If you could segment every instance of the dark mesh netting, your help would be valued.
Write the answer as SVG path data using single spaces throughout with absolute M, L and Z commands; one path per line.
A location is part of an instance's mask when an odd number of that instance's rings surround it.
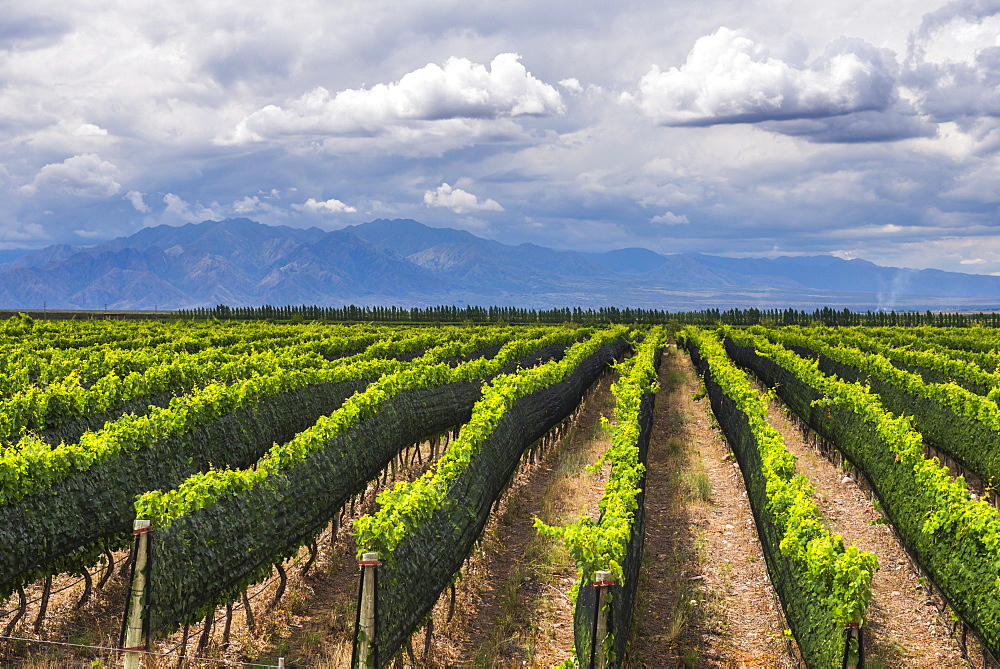
M 991 586 L 996 577 L 996 567 L 990 557 L 993 551 L 985 550 L 973 532 L 941 536 L 923 531 L 924 521 L 933 502 L 928 501 L 927 489 L 908 468 L 900 462 L 894 450 L 879 434 L 875 425 L 862 419 L 851 410 L 835 406 L 812 406 L 811 402 L 820 397 L 820 393 L 771 360 L 759 355 L 750 347 L 731 346 L 733 358 L 769 385 L 777 385 L 779 395 L 800 419 L 837 448 L 848 461 L 863 474 L 880 501 L 882 509 L 897 531 L 907 549 L 913 553 L 952 607 L 994 655 L 1000 653 L 1000 625 L 997 618 L 995 588 Z
M 345 399 L 371 382 L 366 380 L 354 380 L 314 386 L 270 397 L 215 419 L 185 434 L 165 438 L 149 446 L 71 475 L 66 479 L 10 505 L 0 506 L 0 588 L 1 596 L 18 575 L 76 549 L 112 536 L 130 532 L 135 514 L 133 504 L 136 496 L 149 490 L 173 488 L 194 473 L 207 470 L 209 466 L 243 468 L 253 463 L 276 442 L 286 441 L 343 403 Z
M 613 637 L 609 667 L 621 666 L 624 659 L 630 632 L 641 565 L 645 531 L 645 475 L 639 483 L 638 505 L 634 514 L 630 538 L 626 548 L 626 556 L 622 564 L 624 583 L 617 582 L 610 586 L 611 596 L 608 619 L 608 631 Z M 597 590 L 592 583 L 581 583 L 574 613 L 574 643 L 578 660 L 583 667 L 590 667 L 596 618 Z M 641 399 L 639 419 L 640 432 L 637 444 L 640 462 L 646 463 L 650 437 L 652 430 L 655 395 L 647 392 Z
M 594 666 L 594 641 L 597 634 L 597 603 L 598 589 L 593 582 L 584 583 L 580 582 L 579 586 L 576 604 L 574 611 L 574 645 L 577 658 L 580 666 L 588 669 Z M 608 620 L 609 632 L 618 616 L 618 601 L 612 592 L 612 600 L 609 605 Z
M 298 547 L 302 540 L 326 525 L 347 499 L 364 489 L 402 448 L 468 420 L 473 405 L 480 397 L 480 383 L 464 382 L 423 389 L 404 391 L 387 401 L 373 417 L 361 421 L 303 462 L 253 489 L 177 519 L 170 527 L 152 532 L 153 564 L 148 605 L 152 634 L 172 626 L 261 568 L 269 569 L 275 558 Z
M 851 366 L 833 360 L 824 355 L 819 355 L 819 368 L 824 374 L 837 376 L 842 379 L 869 385 L 872 392 L 878 395 L 883 406 L 893 414 L 911 416 L 914 428 L 921 433 L 926 443 L 956 461 L 960 466 L 974 473 L 986 483 L 1000 482 L 1000 446 L 997 442 L 997 431 L 983 420 L 966 416 L 964 412 L 930 397 L 920 395 Z
M 842 661 L 844 646 L 843 630 L 834 621 L 830 610 L 815 600 L 810 594 L 807 577 L 799 581 L 796 565 L 780 552 L 780 543 L 784 533 L 774 522 L 768 507 L 768 501 L 759 448 L 746 416 L 712 379 L 707 364 L 701 359 L 697 346 L 689 344 L 692 359 L 704 376 L 705 385 L 714 413 L 741 469 L 772 584 L 779 596 L 786 619 L 808 666 L 831 666 Z
M 48 416 L 46 420 L 47 427 L 38 431 L 38 436 L 45 441 L 54 445 L 61 443 L 76 443 L 85 432 L 99 430 L 107 423 L 115 420 L 126 414 L 147 415 L 150 406 L 167 407 L 171 398 L 191 393 L 193 387 L 180 387 L 169 389 L 146 396 L 120 402 L 107 410 L 73 418 L 71 414 Z M 383 357 L 406 361 L 424 354 L 427 349 L 419 349 L 400 355 L 387 355 Z M 329 362 L 362 352 L 356 348 L 326 357 Z M 493 346 L 479 354 L 488 354 L 488 350 L 495 350 Z M 16 435 L 5 435 L 12 440 Z
M 385 402 L 373 417 L 363 420 L 300 463 L 259 486 L 182 517 L 165 529 L 153 529 L 149 608 L 153 634 L 176 625 L 225 594 L 235 598 L 234 588 L 261 577 L 278 558 L 298 547 L 303 540 L 323 527 L 347 500 L 367 487 L 400 450 L 469 420 L 474 403 L 481 398 L 481 380 L 404 391 Z M 553 345 L 504 366 L 502 374 L 562 355 L 566 346 Z M 311 426 L 319 416 L 337 409 L 343 399 L 320 415 L 310 410 L 297 419 L 296 428 L 267 443 L 289 441 L 295 434 Z M 245 440 L 258 438 L 247 431 L 218 442 L 217 447 L 237 447 Z M 302 411 L 304 407 L 285 404 L 283 410 L 291 415 Z M 243 467 L 251 465 L 257 458 L 244 462 Z
M 568 379 L 522 398 L 505 414 L 472 461 L 451 488 L 442 507 L 415 532 L 402 541 L 390 555 L 382 556 L 383 566 L 379 567 L 377 624 L 376 641 L 380 666 L 386 666 L 430 612 L 439 596 L 465 561 L 489 518 L 492 505 L 516 470 L 524 451 L 574 410 L 585 392 L 612 360 L 620 356 L 627 346 L 623 341 L 601 349 L 583 362 Z
M 123 402 L 109 411 L 89 414 L 68 420 L 62 424 L 58 422 L 60 416 L 54 416 L 48 419 L 47 426 L 37 431 L 39 438 L 52 445 L 77 442 L 86 431 L 98 431 L 108 422 L 114 421 L 126 414 L 144 415 L 149 413 L 149 406 L 166 407 L 172 398 L 191 391 L 190 387 L 182 390 L 162 392 Z M 17 435 L 7 435 L 6 438 L 16 442 Z

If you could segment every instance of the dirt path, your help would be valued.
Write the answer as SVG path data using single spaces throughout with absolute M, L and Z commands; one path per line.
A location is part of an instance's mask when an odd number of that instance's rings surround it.
M 784 637 L 784 624 L 765 566 L 741 475 L 715 425 L 708 399 L 694 400 L 700 384 L 689 358 L 670 346 L 664 358 L 660 373 L 661 392 L 657 397 L 654 429 L 650 446 L 646 489 L 647 522 L 644 565 L 633 632 L 631 658 L 633 666 L 652 667 L 696 666 L 701 667 L 795 667 Z
M 784 436 L 786 447 L 798 458 L 797 469 L 808 477 L 815 488 L 818 505 L 830 530 L 843 536 L 846 543 L 876 553 L 881 566 L 872 583 L 873 595 L 865 631 L 869 666 L 904 667 L 967 667 L 958 647 L 927 595 L 901 546 L 889 526 L 874 523 L 882 518 L 859 485 L 805 442 L 799 429 L 792 423 L 781 404 L 774 401 L 767 420 Z
M 597 518 L 597 504 L 603 492 L 608 470 L 591 474 L 585 470 L 610 446 L 608 430 L 600 425 L 600 416 L 613 413 L 612 374 L 607 374 L 593 388 L 567 434 L 547 450 L 537 464 L 522 468 L 485 532 L 483 544 L 464 569 L 451 622 L 446 622 L 449 605 L 441 601 L 435 611 L 435 635 L 429 658 L 419 666 L 476 667 L 515 666 L 549 667 L 569 658 L 573 651 L 573 606 L 568 594 L 577 576 L 576 564 L 558 541 L 539 534 L 534 527 L 535 516 L 552 525 L 571 523 L 583 515 Z

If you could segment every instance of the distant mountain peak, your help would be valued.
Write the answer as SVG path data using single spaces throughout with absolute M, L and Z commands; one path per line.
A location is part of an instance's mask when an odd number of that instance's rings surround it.
M 640 274 L 654 270 L 662 265 L 667 261 L 668 257 L 644 248 L 636 248 L 619 249 L 600 253 L 590 253 L 584 254 L 614 272 L 629 274 Z
M 392 304 L 402 306 L 426 306 L 445 303 L 536 307 L 591 306 L 641 306 L 677 311 L 712 307 L 898 309 L 1000 309 L 1000 277 L 882 267 L 863 260 L 845 260 L 831 256 L 803 256 L 771 258 L 730 258 L 692 253 L 665 255 L 641 248 L 618 249 L 601 253 L 561 251 L 531 243 L 508 245 L 457 229 L 432 227 L 410 219 L 380 219 L 334 231 L 265 225 L 245 217 L 173 226 L 159 225 L 92 247 L 54 245 L 0 266 L 0 309 L 35 309 L 45 304 L 54 309 L 181 307 L 276 304 Z
M 349 226 L 343 229 L 378 246 L 389 249 L 403 257 L 412 256 L 436 245 L 488 241 L 477 237 L 466 231 L 449 228 L 434 228 L 411 219 L 377 219 L 367 223 Z

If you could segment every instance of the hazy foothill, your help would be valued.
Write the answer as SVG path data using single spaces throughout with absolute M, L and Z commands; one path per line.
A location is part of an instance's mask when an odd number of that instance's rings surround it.
M 762 258 L 731 258 L 690 253 L 667 255 L 636 247 L 596 253 L 557 250 L 532 244 L 509 245 L 451 228 L 433 228 L 412 220 L 377 220 L 332 231 L 264 225 L 247 219 L 229 219 L 176 226 L 157 226 L 95 246 L 51 246 L 0 265 L 0 304 L 9 309 L 61 309 L 167 310 L 224 305 L 371 305 L 426 306 L 439 304 L 519 306 L 533 308 L 618 306 L 683 311 L 711 308 L 849 308 L 855 311 L 992 310 L 1000 307 L 1000 277 L 949 272 L 881 267 L 869 262 L 825 256 Z

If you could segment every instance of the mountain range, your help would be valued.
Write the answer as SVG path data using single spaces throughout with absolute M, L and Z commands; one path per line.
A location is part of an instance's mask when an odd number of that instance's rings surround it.
M 599 307 L 612 305 L 681 310 L 710 308 L 809 308 L 975 310 L 1000 310 L 1000 277 L 884 267 L 862 260 L 845 260 L 831 256 L 736 258 L 687 253 L 667 255 L 636 247 L 595 253 L 556 250 L 532 244 L 508 245 L 454 229 L 429 227 L 413 220 L 377 220 L 332 231 L 264 225 L 244 218 L 175 226 L 158 225 L 93 247 L 54 245 L 0 264 L 0 309 L 169 309 L 216 305 L 307 304 L 312 305 L 375 304 L 411 306 L 442 304 L 511 305 L 540 308 L 563 306 Z

